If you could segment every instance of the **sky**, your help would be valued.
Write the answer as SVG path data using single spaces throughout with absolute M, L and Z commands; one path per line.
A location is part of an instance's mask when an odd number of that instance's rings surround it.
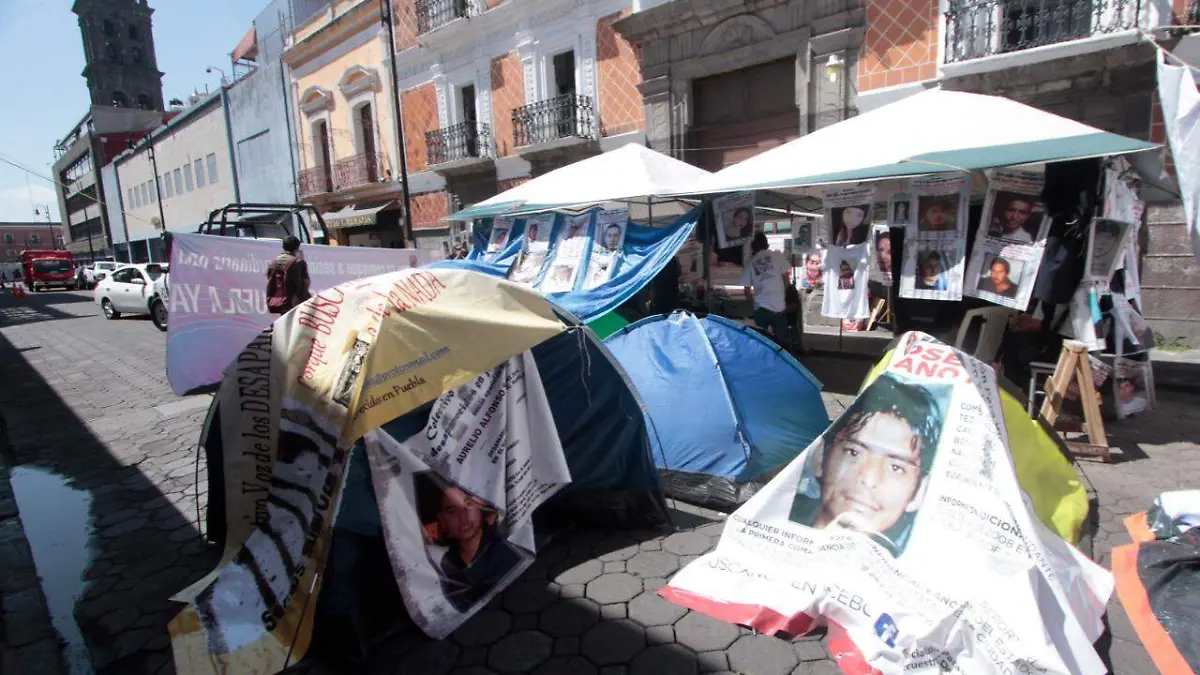
M 0 0 L 0 88 L 6 105 L 0 106 L 0 222 L 34 220 L 31 202 L 49 205 L 54 222 L 59 222 L 57 200 L 49 181 L 54 145 L 83 118 L 90 102 L 85 79 L 80 75 L 85 65 L 77 18 L 70 10 L 74 0 Z M 207 65 L 230 71 L 229 54 L 267 3 L 263 0 L 149 0 L 154 11 L 153 28 L 158 67 L 163 74 L 164 100 L 188 97 L 194 90 L 217 89 L 220 73 L 205 74 Z M 39 175 L 30 175 L 3 162 L 8 159 Z

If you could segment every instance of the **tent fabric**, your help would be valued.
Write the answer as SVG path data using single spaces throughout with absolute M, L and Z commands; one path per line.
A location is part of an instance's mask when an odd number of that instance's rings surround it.
M 1001 97 L 932 89 L 840 122 L 730 166 L 697 183 L 689 193 L 694 194 L 806 186 L 905 177 L 956 170 L 967 171 L 1006 166 L 1107 156 L 1153 149 L 1157 145 L 1113 134 Z
M 1200 261 L 1200 135 L 1197 131 L 1200 120 L 1200 91 L 1197 87 L 1192 68 L 1185 65 L 1178 66 L 1167 63 L 1165 55 L 1159 53 L 1157 66 L 1158 98 L 1161 103 L 1166 136 L 1169 142 L 1182 202 L 1191 238 L 1194 256 Z
M 708 176 L 709 172 L 663 154 L 636 143 L 631 143 L 615 150 L 578 161 L 540 176 L 449 216 L 445 220 L 467 220 L 503 214 L 529 213 L 635 199 L 685 191 L 694 183 Z
M 813 441 L 830 423 L 821 396 L 821 384 L 799 362 L 757 331 L 715 315 L 701 319 L 680 311 L 671 316 L 654 316 L 625 327 L 605 342 L 625 370 L 645 403 L 653 458 L 662 473 L 666 493 L 679 499 L 726 508 L 735 507 Z
M 1019 484 L 1031 500 L 1035 512 L 1041 522 L 1069 542 L 1078 542 L 1089 510 L 1087 490 L 1072 467 L 1065 448 L 1056 432 L 1039 419 L 1035 420 L 1028 416 L 1024 401 L 1020 399 L 1015 386 L 1000 377 L 999 391 L 1005 426 Z M 866 377 L 860 390 L 864 389 L 884 371 L 891 358 L 892 349 L 890 347 Z
M 623 249 L 613 276 L 608 282 L 594 289 L 545 294 L 551 302 L 588 323 L 615 309 L 635 295 L 653 279 L 674 256 L 691 235 L 702 213 L 702 207 L 696 207 L 667 227 L 652 227 L 630 222 L 626 231 Z M 483 254 L 487 244 L 486 228 L 476 228 L 474 235 L 475 246 L 467 259 L 441 261 L 431 264 L 430 268 L 466 269 L 496 276 L 505 276 L 520 254 L 526 218 L 517 218 L 513 225 L 508 246 L 493 257 Z M 556 242 L 549 251 L 548 260 L 555 255 Z
M 618 312 L 613 311 L 600 316 L 587 324 L 590 329 L 602 340 L 606 339 L 630 324 L 630 322 Z

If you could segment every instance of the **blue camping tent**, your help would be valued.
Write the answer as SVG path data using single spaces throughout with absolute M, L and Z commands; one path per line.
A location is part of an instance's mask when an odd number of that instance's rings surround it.
M 738 505 L 807 447 L 830 423 L 821 395 L 821 383 L 787 352 L 753 329 L 714 315 L 701 319 L 679 311 L 673 315 L 650 317 L 626 327 L 605 341 L 645 403 L 653 455 L 668 496 L 725 509 Z

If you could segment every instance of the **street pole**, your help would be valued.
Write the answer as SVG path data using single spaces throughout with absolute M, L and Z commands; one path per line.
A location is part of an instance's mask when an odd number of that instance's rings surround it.
M 409 248 L 415 246 L 411 214 L 406 153 L 406 145 L 401 116 L 397 70 L 395 61 L 396 55 L 391 5 L 392 0 L 380 0 L 382 22 L 386 25 L 388 36 L 388 58 L 390 65 L 390 88 L 392 92 L 394 115 L 398 148 L 401 185 L 403 194 L 404 208 L 403 212 L 405 236 Z
M 161 189 L 160 184 L 160 177 L 157 168 L 156 157 L 152 132 L 149 136 L 149 154 L 154 174 L 154 181 L 160 222 L 159 226 L 164 232 L 166 229 L 165 217 Z

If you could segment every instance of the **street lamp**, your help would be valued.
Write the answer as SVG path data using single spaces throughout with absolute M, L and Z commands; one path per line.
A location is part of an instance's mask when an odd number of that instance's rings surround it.
M 388 53 L 390 66 L 390 88 L 392 92 L 394 115 L 398 145 L 400 175 L 404 204 L 404 220 L 405 238 L 410 247 L 415 246 L 411 215 L 406 154 L 406 144 L 401 115 L 397 73 L 395 60 L 396 56 L 391 0 L 380 0 L 381 18 L 387 29 L 388 37 Z
M 226 75 L 224 70 L 218 67 L 209 66 L 205 69 L 207 74 L 211 74 L 214 70 L 220 72 L 222 85 L 223 86 L 227 85 L 228 81 L 229 81 Z

